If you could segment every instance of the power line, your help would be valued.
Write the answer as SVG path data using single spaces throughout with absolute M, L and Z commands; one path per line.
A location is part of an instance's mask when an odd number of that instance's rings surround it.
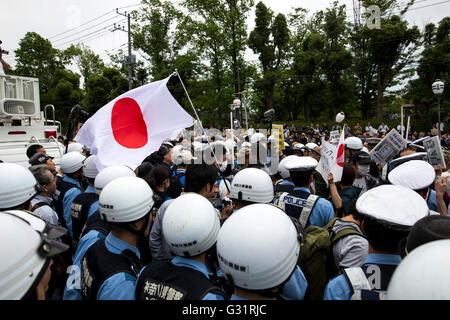
M 116 11 L 116 9 L 114 9 L 112 10 L 107 12 L 101 15 L 78 26 L 65 31 L 50 37 L 47 39 L 52 39 L 59 36 L 64 34 L 75 30 L 83 26 L 90 24 L 90 23 L 98 20 Z M 138 6 L 142 4 L 140 3 L 136 3 L 136 4 L 125 6 L 117 8 L 118 9 L 123 9 Z

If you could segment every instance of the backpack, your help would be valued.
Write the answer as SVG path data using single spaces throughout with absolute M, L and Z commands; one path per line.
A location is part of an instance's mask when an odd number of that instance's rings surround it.
M 343 229 L 337 233 L 333 233 L 332 229 L 335 223 L 340 218 L 332 218 L 324 228 L 316 226 L 309 226 L 306 230 L 306 237 L 301 248 L 298 263 L 308 282 L 308 287 L 305 296 L 305 300 L 322 300 L 326 286 L 330 280 L 339 274 L 339 270 L 334 260 L 333 251 L 334 244 L 339 240 L 349 235 L 358 235 L 364 237 L 358 230 L 350 227 Z

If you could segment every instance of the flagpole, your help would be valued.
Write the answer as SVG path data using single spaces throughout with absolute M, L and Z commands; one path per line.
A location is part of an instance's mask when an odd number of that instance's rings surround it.
M 196 117 L 199 122 L 200 127 L 202 131 L 202 135 L 206 134 L 205 133 L 204 129 L 196 110 L 191 100 L 187 90 L 184 84 L 180 75 L 179 74 L 177 69 L 176 68 L 174 74 L 176 74 L 181 82 L 182 86 L 194 112 Z M 231 193 L 230 189 L 228 186 L 224 176 L 220 169 L 218 165 L 218 160 L 215 153 L 213 148 L 211 146 L 209 139 L 207 138 L 206 140 L 210 148 L 216 162 L 216 166 L 220 175 L 224 181 L 226 187 L 228 192 Z

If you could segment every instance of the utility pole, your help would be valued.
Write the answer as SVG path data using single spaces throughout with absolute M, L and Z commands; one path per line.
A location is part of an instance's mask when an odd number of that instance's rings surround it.
M 134 64 L 136 64 L 136 56 L 132 55 L 131 40 L 131 17 L 130 13 L 124 12 L 126 13 L 120 13 L 116 8 L 116 13 L 123 16 L 127 17 L 128 21 L 128 31 L 125 30 L 123 26 L 118 26 L 117 28 L 115 24 L 114 25 L 114 29 L 112 30 L 113 32 L 117 30 L 123 31 L 128 33 L 128 55 L 126 58 L 126 62 L 125 62 L 128 67 L 128 74 L 129 90 L 133 89 L 132 88 L 133 70 L 133 68 L 132 70 Z

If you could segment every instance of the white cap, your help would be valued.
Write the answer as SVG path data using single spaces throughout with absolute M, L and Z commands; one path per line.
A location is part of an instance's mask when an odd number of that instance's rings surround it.
M 287 179 L 291 176 L 290 175 L 289 171 L 285 166 L 288 160 L 298 156 L 292 155 L 291 155 L 281 160 L 278 166 L 278 172 L 283 179 Z
M 436 176 L 434 168 L 428 162 L 420 160 L 411 160 L 404 163 L 393 169 L 388 175 L 388 179 L 392 184 L 397 185 L 401 185 L 405 187 L 409 188 L 413 190 L 420 190 L 429 187 L 433 183 Z
M 450 264 L 450 240 L 440 240 L 427 243 L 418 247 L 408 254 L 396 269 L 391 279 L 388 287 L 387 296 L 388 300 L 450 300 L 450 276 L 448 272 L 448 267 Z
M 357 211 L 362 214 L 375 218 L 375 219 L 400 226 L 409 227 L 413 226 L 416 222 L 429 214 L 428 206 L 425 200 L 416 192 L 406 187 L 393 185 L 384 185 L 371 189 L 360 196 L 356 204 Z
M 241 148 L 251 148 L 251 143 L 249 142 L 244 142 L 243 144 L 242 142 Z
M 360 151 L 363 147 L 363 144 L 361 139 L 357 137 L 348 137 L 350 138 L 346 138 L 344 142 L 344 146 L 349 149 L 356 150 Z
M 318 163 L 318 161 L 313 158 L 309 157 L 296 157 L 291 159 L 290 159 L 286 162 L 285 167 L 287 170 L 292 171 L 306 171 L 313 170 L 317 167 Z
M 338 123 L 342 122 L 345 118 L 345 116 L 344 112 L 341 112 L 337 114 L 336 117 L 336 122 Z

